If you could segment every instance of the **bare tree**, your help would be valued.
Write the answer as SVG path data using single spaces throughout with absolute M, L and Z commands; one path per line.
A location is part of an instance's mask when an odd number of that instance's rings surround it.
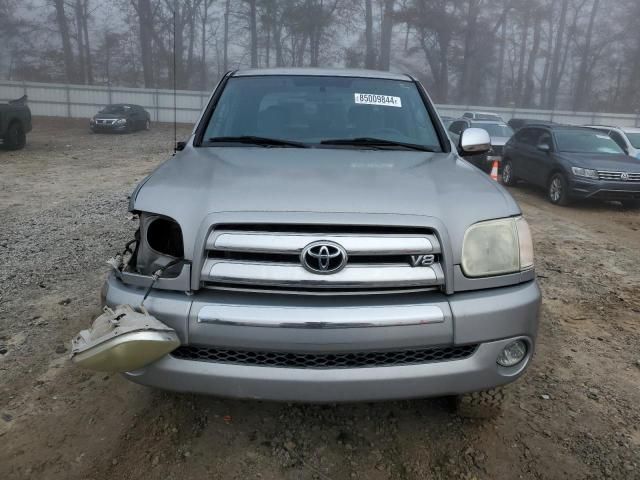
M 67 19 L 65 11 L 65 7 L 64 0 L 53 0 L 56 14 L 56 20 L 62 44 L 64 59 L 66 78 L 67 82 L 72 82 L 75 78 L 75 64 L 71 41 L 70 33 Z

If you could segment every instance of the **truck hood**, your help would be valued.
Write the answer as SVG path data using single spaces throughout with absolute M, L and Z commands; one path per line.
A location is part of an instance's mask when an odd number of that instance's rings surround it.
M 571 153 L 561 152 L 557 155 L 574 166 L 599 170 L 616 171 L 632 173 L 640 173 L 640 164 L 637 159 L 623 154 L 593 154 Z
M 507 192 L 487 176 L 454 154 L 386 150 L 318 149 L 239 147 L 196 148 L 189 146 L 158 168 L 138 186 L 131 199 L 130 209 L 167 215 L 180 223 L 185 237 L 185 250 L 189 244 L 189 232 L 198 232 L 207 216 L 220 212 L 290 213 L 303 211 L 310 220 L 311 214 L 350 214 L 365 223 L 373 222 L 375 215 L 427 216 L 436 218 L 448 226 L 450 235 L 462 236 L 467 226 L 481 220 L 518 215 L 519 208 Z

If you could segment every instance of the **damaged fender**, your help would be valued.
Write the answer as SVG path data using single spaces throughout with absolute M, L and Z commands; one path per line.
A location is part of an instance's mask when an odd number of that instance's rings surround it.
M 93 370 L 111 372 L 126 372 L 141 368 L 157 360 L 172 351 L 180 345 L 180 341 L 176 332 L 151 315 L 143 307 L 142 312 L 137 312 L 129 305 L 119 305 L 113 310 L 108 307 L 104 307 L 104 313 L 97 317 L 90 328 L 82 331 L 72 340 L 71 360 L 81 367 Z

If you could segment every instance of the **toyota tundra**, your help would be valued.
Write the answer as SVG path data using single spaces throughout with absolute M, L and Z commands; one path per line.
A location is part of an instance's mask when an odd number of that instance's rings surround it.
M 532 359 L 536 340 L 540 295 L 534 272 L 533 248 L 529 228 L 517 204 L 505 189 L 459 156 L 487 153 L 491 143 L 486 130 L 467 128 L 453 145 L 424 87 L 409 75 L 357 70 L 271 69 L 230 72 L 220 81 L 187 141 L 179 145 L 178 152 L 139 184 L 130 197 L 130 210 L 140 221 L 134 237 L 110 262 L 112 267 L 102 291 L 105 312 L 73 339 L 72 359 L 79 365 L 99 370 L 120 371 L 133 382 L 164 389 L 254 399 L 309 402 L 367 401 L 442 396 L 455 398 L 462 414 L 487 415 L 498 413 L 506 392 L 502 387 L 521 376 Z

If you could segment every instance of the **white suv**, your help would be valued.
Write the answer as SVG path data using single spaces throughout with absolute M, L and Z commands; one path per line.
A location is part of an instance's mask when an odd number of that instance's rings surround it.
M 635 158 L 640 159 L 640 128 L 628 127 L 615 127 L 592 125 L 587 127 L 599 130 L 605 133 L 621 147 L 625 152 L 628 155 Z

